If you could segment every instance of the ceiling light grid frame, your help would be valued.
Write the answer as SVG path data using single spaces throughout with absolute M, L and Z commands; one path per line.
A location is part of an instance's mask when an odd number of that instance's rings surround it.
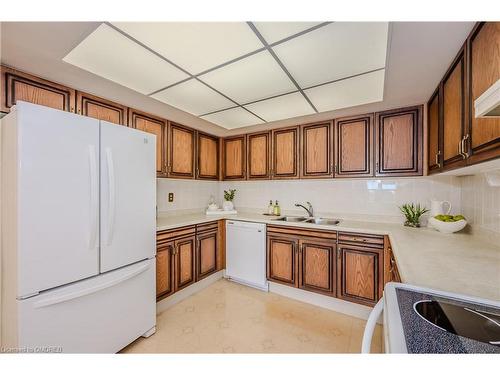
M 264 36 L 266 32 L 265 27 L 260 29 L 259 23 L 247 22 L 248 26 L 263 46 L 197 73 L 190 71 L 156 50 L 114 24 L 109 22 L 103 23 L 177 69 L 184 74 L 185 78 L 155 90 L 146 95 L 169 104 L 168 101 L 157 99 L 158 94 L 196 80 L 197 86 L 203 85 L 206 90 L 214 92 L 222 98 L 218 109 L 195 113 L 188 111 L 211 122 L 210 117 L 226 111 L 237 110 L 247 112 L 247 122 L 251 118 L 255 118 L 255 124 L 250 123 L 233 127 L 253 125 L 259 123 L 278 120 L 272 116 L 263 115 L 254 110 L 260 103 L 269 108 L 269 103 L 262 102 L 276 100 L 283 103 L 285 97 L 292 98 L 297 102 L 299 96 L 291 94 L 300 94 L 304 101 L 302 113 L 296 113 L 293 117 L 326 111 L 324 108 L 317 108 L 307 91 L 311 93 L 314 89 L 371 74 L 384 71 L 382 87 L 385 83 L 385 70 L 388 56 L 392 26 L 386 22 L 387 29 L 384 61 L 382 65 L 369 70 L 334 79 L 308 85 L 303 85 L 290 69 L 280 56 L 279 49 L 302 36 L 311 37 L 311 33 L 324 28 L 334 22 L 323 22 L 278 39 L 269 43 Z M 225 67 L 230 67 L 267 52 L 289 80 L 289 88 L 276 94 L 250 100 L 240 100 L 216 85 L 206 82 L 211 74 Z

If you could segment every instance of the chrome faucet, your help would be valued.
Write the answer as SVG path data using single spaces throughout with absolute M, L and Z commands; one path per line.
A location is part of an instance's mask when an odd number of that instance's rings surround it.
M 295 205 L 296 207 L 300 207 L 304 208 L 307 212 L 310 218 L 314 216 L 313 207 L 311 203 L 310 202 L 306 202 L 306 203 L 308 206 L 308 208 L 307 209 L 304 205 L 296 203 Z

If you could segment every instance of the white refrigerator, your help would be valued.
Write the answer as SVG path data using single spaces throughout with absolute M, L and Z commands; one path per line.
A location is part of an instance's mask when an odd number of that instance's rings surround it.
M 116 352 L 140 336 L 148 336 L 155 332 L 156 151 L 155 135 L 103 121 L 19 101 L 9 114 L 1 120 L 2 138 L 2 351 L 7 352 Z

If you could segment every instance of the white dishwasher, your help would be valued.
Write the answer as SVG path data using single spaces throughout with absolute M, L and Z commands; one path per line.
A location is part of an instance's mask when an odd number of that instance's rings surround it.
M 268 283 L 266 277 L 266 225 L 264 224 L 232 220 L 226 220 L 226 277 L 234 281 L 256 288 L 263 290 L 268 291 Z

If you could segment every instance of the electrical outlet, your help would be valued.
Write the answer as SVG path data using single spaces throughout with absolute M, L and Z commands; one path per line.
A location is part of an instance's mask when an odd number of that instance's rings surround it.
M 174 193 L 168 193 L 168 202 L 173 202 L 174 200 Z

